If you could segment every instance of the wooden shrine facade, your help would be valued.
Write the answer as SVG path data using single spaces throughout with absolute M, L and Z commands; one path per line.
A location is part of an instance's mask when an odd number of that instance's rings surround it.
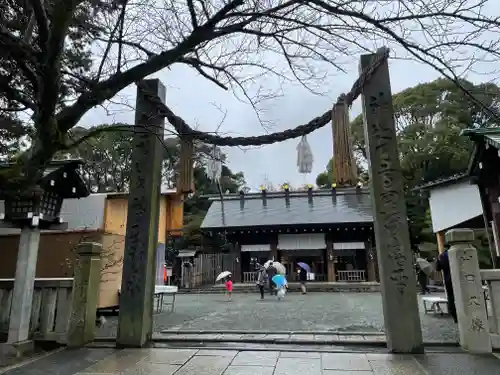
M 488 236 L 490 246 L 492 262 L 494 268 L 498 268 L 500 264 L 500 127 L 494 128 L 467 129 L 462 131 L 462 135 L 467 136 L 474 142 L 474 150 L 471 156 L 469 164 L 468 173 L 472 178 L 473 183 L 477 185 L 483 212 L 483 216 L 486 228 L 491 228 L 492 236 Z
M 270 259 L 278 260 L 286 266 L 289 282 L 297 279 L 297 262 L 304 262 L 311 266 L 311 278 L 315 281 L 361 282 L 378 280 L 374 239 L 371 200 L 368 190 L 364 188 L 356 188 L 333 188 L 329 190 L 320 190 L 269 192 L 229 194 L 222 196 L 208 196 L 212 203 L 201 227 L 206 235 L 213 236 L 222 233 L 232 246 L 238 260 L 234 278 L 236 282 L 254 282 L 256 262 L 261 264 Z

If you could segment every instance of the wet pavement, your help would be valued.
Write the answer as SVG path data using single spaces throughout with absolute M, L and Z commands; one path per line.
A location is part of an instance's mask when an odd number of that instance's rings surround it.
M 166 330 L 206 330 L 221 331 L 228 330 L 273 332 L 278 331 L 333 331 L 355 333 L 383 332 L 384 326 L 380 293 L 313 293 L 305 295 L 290 292 L 282 302 L 268 295 L 264 301 L 260 301 L 257 293 L 253 294 L 234 294 L 232 302 L 227 302 L 222 294 L 183 294 L 176 296 L 175 311 L 171 314 L 166 306 L 165 311 L 154 316 L 154 332 Z M 420 300 L 420 311 L 424 340 L 428 342 L 458 342 L 457 327 L 449 316 L 433 315 L 425 314 Z M 96 333 L 100 337 L 114 337 L 116 333 L 117 316 L 108 317 L 108 322 Z
M 394 355 L 383 353 L 323 353 L 312 351 L 251 351 L 200 349 L 147 349 L 125 350 L 101 349 L 81 349 L 58 352 L 22 367 L 6 372 L 5 375 L 43 375 L 47 374 L 60 375 L 157 375 L 327 375 L 493 375 L 500 375 L 500 360 L 493 355 L 477 356 L 461 353 L 429 353 L 422 355 Z

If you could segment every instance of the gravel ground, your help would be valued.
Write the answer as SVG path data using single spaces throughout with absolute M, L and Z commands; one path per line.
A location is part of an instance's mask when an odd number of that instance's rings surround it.
M 368 332 L 383 331 L 383 317 L 380 293 L 312 293 L 305 295 L 295 293 L 286 295 L 285 300 L 278 302 L 275 298 L 267 295 L 265 301 L 260 301 L 257 294 L 235 294 L 232 302 L 226 302 L 222 294 L 183 294 L 176 297 L 175 310 L 169 314 L 167 305 L 164 312 L 154 315 L 154 331 L 159 332 L 165 329 L 209 330 L 247 330 L 314 331 L 333 330 L 353 332 Z M 450 316 L 425 315 L 420 301 L 420 315 L 425 341 L 458 342 L 458 330 Z M 110 316 L 107 323 L 99 329 L 97 335 L 101 337 L 116 336 L 117 316 Z

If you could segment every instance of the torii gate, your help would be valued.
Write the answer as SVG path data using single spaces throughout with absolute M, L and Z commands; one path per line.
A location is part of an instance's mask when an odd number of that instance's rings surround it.
M 343 134 L 334 141 L 343 146 L 338 146 L 336 163 L 344 163 L 337 172 L 337 177 L 347 182 L 356 180 L 349 141 L 342 129 L 346 129 L 346 109 L 358 96 L 362 95 L 365 133 L 367 145 L 375 232 L 387 344 L 390 352 L 407 353 L 423 353 L 423 346 L 412 252 L 410 244 L 401 170 L 398 154 L 388 64 L 388 49 L 383 48 L 375 54 L 361 56 L 360 75 L 350 92 L 340 98 L 333 117 L 341 117 L 334 130 Z M 258 137 L 219 137 L 194 130 L 165 105 L 165 87 L 156 79 L 139 82 L 136 111 L 136 124 L 133 145 L 132 167 L 121 295 L 117 347 L 141 347 L 147 345 L 152 335 L 152 297 L 156 239 L 161 165 L 160 160 L 165 116 L 182 137 L 186 154 L 192 155 L 192 139 L 223 146 L 268 144 L 307 134 L 327 124 L 332 118 L 331 111 L 295 129 Z M 182 164 L 180 187 L 184 189 L 192 184 L 192 163 L 189 155 L 185 155 Z

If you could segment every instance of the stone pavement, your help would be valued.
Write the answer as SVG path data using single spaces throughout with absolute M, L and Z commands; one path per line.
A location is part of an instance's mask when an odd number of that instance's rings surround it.
M 215 294 L 186 294 L 177 296 L 174 312 L 165 311 L 154 316 L 154 332 L 160 332 L 166 329 L 173 330 L 207 330 L 222 331 L 227 330 L 276 332 L 277 331 L 313 331 L 376 332 L 383 333 L 384 323 L 380 293 L 314 293 L 303 295 L 296 293 L 287 294 L 284 300 L 278 302 L 275 297 L 266 295 L 265 300 L 260 301 L 258 293 L 233 295 L 233 302 L 226 302 L 223 295 Z M 449 316 L 425 315 L 420 301 L 420 314 L 425 341 L 458 342 L 457 327 Z M 109 317 L 108 322 L 96 333 L 100 337 L 112 337 L 116 335 L 117 317 Z
M 484 356 L 475 356 L 464 353 L 428 353 L 424 355 L 393 355 L 381 353 L 326 353 L 299 351 L 252 351 L 193 349 L 138 349 L 134 350 L 86 349 L 66 350 L 58 352 L 22 367 L 8 371 L 4 375 L 118 375 L 260 375 L 485 375 L 500 375 L 500 360 L 492 355 Z
M 190 342 L 195 343 L 212 343 L 223 342 L 236 344 L 241 343 L 269 344 L 286 345 L 331 345 L 382 346 L 386 347 L 386 338 L 384 334 L 376 333 L 363 333 L 353 334 L 329 332 L 276 332 L 272 333 L 255 331 L 251 333 L 234 331 L 200 331 L 196 332 L 184 331 L 163 331 L 162 333 L 153 335 L 154 342 L 170 343 L 172 342 L 177 343 L 181 342 L 186 343 Z

